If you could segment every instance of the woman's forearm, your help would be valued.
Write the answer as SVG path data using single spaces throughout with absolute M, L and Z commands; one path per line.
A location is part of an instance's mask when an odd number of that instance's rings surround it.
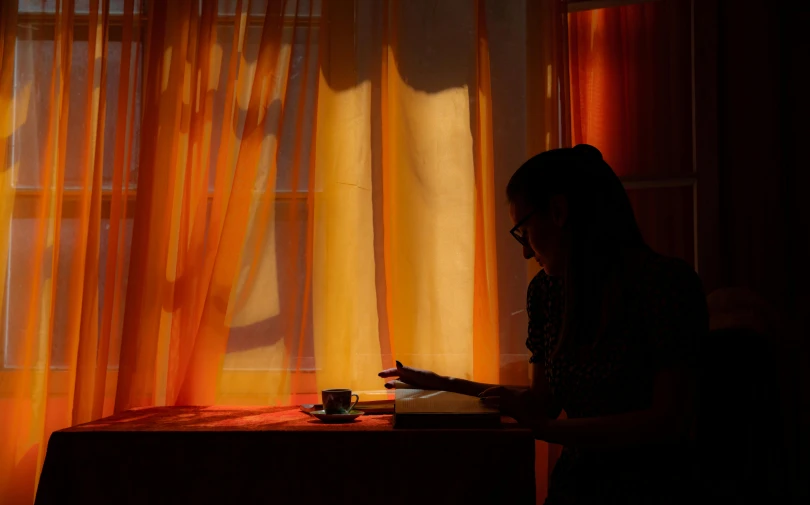
M 475 382 L 457 378 L 449 377 L 443 377 L 444 390 L 470 396 L 476 396 L 490 388 L 498 386 L 499 385 Z
M 535 438 L 549 442 L 572 447 L 599 448 L 624 447 L 654 443 L 674 442 L 685 437 L 688 433 L 688 423 L 680 416 L 659 412 L 651 409 L 623 414 L 597 417 L 540 421 L 532 423 Z
M 495 384 L 482 383 L 451 377 L 442 377 L 442 381 L 444 385 L 443 390 L 470 396 L 478 396 L 485 391 L 491 388 L 499 387 L 503 387 L 522 390 L 529 390 L 529 386 L 506 386 Z

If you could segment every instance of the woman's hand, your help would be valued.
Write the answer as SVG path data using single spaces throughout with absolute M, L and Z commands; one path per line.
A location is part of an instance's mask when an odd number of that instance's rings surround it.
M 447 385 L 447 379 L 433 372 L 404 366 L 397 360 L 397 367 L 381 371 L 378 375 L 383 378 L 397 378 L 401 381 L 418 389 L 433 390 L 445 390 Z M 385 387 L 389 389 L 395 388 L 392 382 L 386 382 Z
M 530 412 L 534 410 L 531 403 L 532 397 L 529 388 L 524 388 L 505 386 L 496 386 L 486 390 L 478 395 L 484 405 L 493 408 L 499 409 L 501 413 L 517 420 L 522 423 L 528 423 Z

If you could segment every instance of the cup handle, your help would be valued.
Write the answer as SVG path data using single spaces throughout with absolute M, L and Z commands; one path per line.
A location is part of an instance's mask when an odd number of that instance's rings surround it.
M 355 397 L 356 399 L 350 406 L 350 407 L 348 410 L 348 412 L 350 412 L 354 409 L 355 405 L 359 402 L 359 395 L 357 394 L 352 394 L 351 397 Z

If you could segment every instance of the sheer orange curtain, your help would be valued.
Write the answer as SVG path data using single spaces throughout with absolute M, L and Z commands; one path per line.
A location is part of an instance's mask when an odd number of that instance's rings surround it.
M 3 3 L 4 42 L 2 67 L 4 132 L 6 147 L 1 158 L 4 175 L 2 256 L 4 271 L 4 335 L 0 427 L 0 498 L 9 503 L 30 501 L 35 483 L 33 478 L 44 453 L 44 441 L 51 430 L 81 420 L 85 402 L 92 401 L 92 383 L 86 381 L 87 369 L 93 368 L 98 336 L 97 308 L 88 290 L 97 288 L 100 229 L 100 188 L 104 150 L 106 93 L 113 83 L 107 82 L 107 29 L 109 25 L 109 2 L 90 1 L 82 42 L 75 42 L 74 2 L 58 2 L 47 31 L 52 37 L 46 48 L 38 43 L 41 36 L 19 17 L 17 2 Z M 59 346 L 52 346 L 52 336 L 59 333 Z M 84 59 L 78 55 L 77 45 L 83 46 Z
M 50 432 L 133 406 L 218 402 L 223 391 L 239 402 L 289 401 L 275 384 L 257 384 L 233 351 L 231 377 L 225 374 L 229 337 L 250 350 L 265 347 L 287 327 L 296 328 L 303 316 L 289 317 L 304 300 L 285 285 L 303 262 L 293 250 L 305 240 L 299 226 L 290 226 L 289 207 L 304 203 L 308 168 L 317 57 L 317 2 L 253 1 L 178 1 L 92 0 L 88 2 L 23 0 L 2 3 L 2 71 L 0 75 L 2 188 L 0 239 L 3 280 L 2 343 L 0 355 L 0 503 L 30 503 Z M 263 363 L 262 374 L 286 378 L 269 364 Z M 284 308 L 281 293 L 295 300 Z M 278 227 L 284 229 L 284 240 L 276 240 Z
M 0 272 L 4 281 L 0 293 L 0 503 L 30 503 L 50 432 L 136 406 L 189 404 L 289 404 L 315 399 L 323 386 L 350 387 L 368 399 L 387 394 L 375 372 L 397 360 L 456 376 L 497 383 L 506 364 L 525 363 L 525 268 L 522 262 L 497 261 L 502 245 L 515 257 L 501 186 L 525 151 L 553 147 L 563 139 L 560 86 L 559 47 L 533 37 L 525 16 L 548 16 L 528 3 L 347 0 L 86 0 L 22 0 L 0 3 Z M 491 71 L 499 57 L 516 59 L 516 79 L 500 80 Z M 509 118 L 515 135 L 497 135 L 498 119 Z M 527 89 L 533 104 L 528 118 L 523 96 Z M 493 29 L 508 41 L 493 45 Z M 503 264 L 518 265 L 515 271 L 501 275 Z
M 16 127 L 14 117 L 11 113 L 14 96 L 14 80 L 13 69 L 15 62 L 16 24 L 17 4 L 3 1 L 0 5 L 0 271 L 2 279 L 6 278 L 8 261 L 10 228 L 14 197 L 13 173 L 9 155 L 11 150 L 11 137 Z M 12 389 L 6 386 L 4 377 L 0 394 L 0 428 L 0 465 L 0 497 L 15 499 L 9 486 L 17 463 L 21 459 L 17 453 L 25 454 L 27 449 L 26 445 L 19 446 L 10 440 L 16 430 L 16 426 L 10 429 L 5 427 L 19 424 L 28 420 L 18 418 L 18 400 L 9 394 Z M 5 306 L 7 295 L 5 289 L 0 289 L 0 302 Z
M 269 1 L 260 26 L 248 24 L 250 2 L 236 2 L 232 28 L 230 64 L 224 68 L 221 45 L 217 39 L 218 3 L 189 2 L 153 3 L 145 59 L 145 87 L 138 198 L 133 235 L 130 275 L 142 281 L 129 284 L 121 347 L 121 359 L 115 409 L 157 404 L 215 404 L 230 328 L 279 314 L 278 279 L 275 271 L 256 286 L 272 231 L 280 139 L 285 135 L 301 135 L 302 127 L 283 129 L 285 114 L 295 114 L 296 106 L 288 106 L 289 43 L 283 44 L 285 1 Z M 224 82 L 223 123 L 219 140 L 213 137 L 212 122 L 219 82 Z M 259 297 L 264 303 L 257 313 L 244 303 L 248 297 Z M 288 36 L 294 37 L 298 20 L 295 16 Z M 209 208 L 209 186 L 213 174 L 213 193 Z M 258 38 L 258 44 L 250 44 L 252 35 Z

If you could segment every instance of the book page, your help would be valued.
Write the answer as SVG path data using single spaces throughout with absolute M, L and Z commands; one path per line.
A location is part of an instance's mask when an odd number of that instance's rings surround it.
M 484 406 L 477 397 L 473 397 L 450 392 L 413 389 L 404 389 L 396 388 L 395 412 L 399 414 L 406 413 L 446 413 L 469 414 L 498 414 L 499 410 Z

